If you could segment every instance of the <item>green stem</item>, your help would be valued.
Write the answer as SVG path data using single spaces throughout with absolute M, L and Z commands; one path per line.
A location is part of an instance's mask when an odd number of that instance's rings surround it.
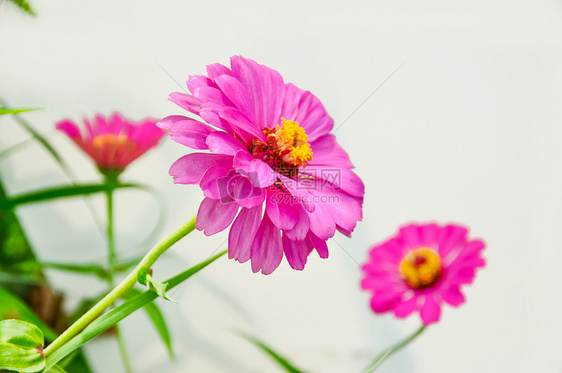
M 114 286 L 116 268 L 118 264 L 117 253 L 115 245 L 114 232 L 114 225 L 113 202 L 114 190 L 111 186 L 117 183 L 117 175 L 113 176 L 107 175 L 105 182 L 109 189 L 106 191 L 107 203 L 107 243 L 108 247 L 107 272 L 107 277 L 109 292 Z M 124 338 L 118 325 L 115 325 L 115 332 L 123 364 L 127 373 L 132 373 L 132 367 L 128 355 Z
M 382 352 L 365 371 L 365 373 L 370 373 L 380 366 L 384 360 L 396 352 L 400 350 L 411 342 L 423 332 L 426 328 L 425 326 L 421 326 L 417 331 L 407 338 L 395 345 Z
M 151 249 L 129 275 L 116 287 L 99 302 L 64 332 L 51 344 L 44 350 L 44 355 L 48 356 L 67 342 L 76 335 L 95 319 L 108 307 L 134 286 L 137 281 L 138 274 L 142 271 L 147 271 L 159 257 L 170 247 L 195 229 L 195 217 L 192 220 L 181 227 Z
M 106 191 L 107 201 L 107 233 L 108 255 L 108 271 L 107 269 L 108 277 L 108 281 L 110 289 L 114 287 L 114 278 L 115 268 L 117 265 L 117 258 L 114 239 L 113 226 L 113 189 L 109 189 Z
M 117 339 L 123 362 L 124 367 L 126 372 L 129 373 L 133 373 L 133 371 L 131 363 L 127 353 L 125 340 L 118 325 L 115 325 L 115 331 Z

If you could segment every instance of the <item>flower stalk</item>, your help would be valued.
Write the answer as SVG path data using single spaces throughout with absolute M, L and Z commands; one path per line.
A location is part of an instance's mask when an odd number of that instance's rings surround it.
M 423 324 L 417 331 L 402 341 L 382 352 L 365 371 L 364 373 L 370 373 L 375 371 L 382 363 L 385 359 L 397 352 L 406 346 L 420 335 L 426 328 Z
M 131 289 L 137 281 L 138 274 L 149 269 L 160 256 L 170 247 L 195 229 L 195 217 L 189 221 L 152 248 L 129 275 L 118 285 L 100 301 L 64 332 L 51 344 L 44 350 L 44 355 L 47 357 L 75 336 L 100 315 L 106 309 L 118 299 Z

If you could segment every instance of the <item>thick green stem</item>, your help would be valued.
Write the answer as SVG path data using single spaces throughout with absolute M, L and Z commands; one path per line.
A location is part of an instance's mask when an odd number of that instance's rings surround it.
M 116 287 L 99 302 L 64 332 L 51 344 L 44 350 L 44 355 L 48 356 L 76 335 L 95 319 L 108 307 L 134 286 L 137 281 L 138 274 L 142 271 L 147 271 L 159 257 L 170 247 L 195 229 L 195 217 L 192 220 L 181 227 L 151 249 L 130 274 Z
M 365 373 L 370 373 L 380 366 L 384 360 L 407 345 L 411 342 L 423 332 L 426 328 L 425 326 L 421 326 L 416 332 L 407 338 L 395 345 L 382 352 L 365 371 Z

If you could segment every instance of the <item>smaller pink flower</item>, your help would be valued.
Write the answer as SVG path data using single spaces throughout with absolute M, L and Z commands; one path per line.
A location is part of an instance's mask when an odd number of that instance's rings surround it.
M 374 312 L 378 314 L 392 311 L 398 318 L 405 318 L 415 311 L 419 311 L 423 324 L 428 325 L 440 320 L 441 313 L 441 304 L 446 303 L 456 307 L 465 302 L 465 298 L 460 289 L 462 285 L 472 283 L 475 277 L 476 269 L 485 265 L 485 261 L 481 254 L 485 246 L 482 240 L 467 240 L 468 230 L 461 226 L 452 224 L 441 227 L 435 224 L 416 225 L 411 224 L 400 228 L 398 234 L 387 241 L 372 248 L 368 262 L 363 265 L 365 276 L 362 280 L 361 287 L 366 290 L 372 291 L 371 306 Z
M 108 118 L 98 114 L 92 121 L 84 118 L 85 130 L 80 131 L 79 127 L 72 121 L 67 119 L 57 123 L 56 128 L 67 135 L 94 160 L 101 171 L 121 172 L 132 162 L 150 149 L 156 146 L 159 141 L 167 132 L 156 126 L 157 119 L 144 119 L 137 123 L 131 122 L 118 113 L 114 113 Z

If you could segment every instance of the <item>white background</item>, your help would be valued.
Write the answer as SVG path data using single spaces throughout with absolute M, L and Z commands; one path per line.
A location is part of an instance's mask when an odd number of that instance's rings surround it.
M 260 1 L 31 1 L 39 17 L 28 17 L 6 2 L 0 3 L 0 97 L 14 107 L 38 106 L 46 109 L 23 116 L 60 149 L 80 182 L 94 182 L 100 179 L 90 161 L 52 127 L 56 121 L 118 110 L 133 119 L 185 113 L 166 99 L 171 91 L 181 91 L 189 75 L 205 73 L 205 65 L 216 61 L 227 65 L 229 56 L 239 54 L 280 71 L 284 79 L 316 94 L 340 127 L 336 133 L 366 185 L 364 218 L 350 239 L 339 235 L 329 242 L 330 258 L 322 261 L 313 252 L 304 271 L 292 271 L 286 261 L 270 276 L 252 273 L 250 266 L 222 258 L 171 294 L 178 304 L 160 302 L 171 329 L 177 359 L 171 363 L 162 344 L 141 311 L 122 324 L 136 372 L 280 372 L 276 365 L 232 331 L 242 330 L 260 337 L 307 372 L 360 372 L 379 351 L 413 332 L 421 322 L 416 315 L 405 321 L 371 313 L 368 294 L 359 290 L 359 264 L 365 260 L 369 246 L 394 234 L 399 225 L 411 221 L 461 222 L 471 227 L 471 235 L 487 240 L 487 266 L 465 292 L 468 302 L 458 309 L 446 308 L 440 321 L 406 349 L 386 362 L 380 372 L 561 372 L 560 285 L 562 208 L 562 129 L 562 3 L 558 0 L 434 0 L 274 2 Z M 158 240 L 194 215 L 203 195 L 197 186 L 174 185 L 167 173 L 170 164 L 189 150 L 167 139 L 157 149 L 136 162 L 122 175 L 124 180 L 150 184 L 159 190 L 166 208 L 161 219 L 153 196 L 140 192 L 117 194 L 117 238 L 122 258 L 144 253 L 151 244 L 142 241 L 159 219 L 163 224 Z M 41 260 L 76 262 L 104 260 L 105 241 L 82 198 L 22 207 L 17 211 Z M 50 157 L 35 143 L 0 161 L 6 187 L 11 195 L 69 181 Z M 171 249 L 155 267 L 155 278 L 165 279 L 225 247 L 226 232 L 209 238 L 196 231 Z M 67 294 L 69 307 L 80 296 L 104 290 L 102 282 L 49 271 L 51 283 Z M 99 372 L 122 372 L 115 342 L 101 338 L 87 345 L 90 360 Z M 28 137 L 9 117 L 0 118 L 0 150 Z M 103 221 L 103 198 L 91 198 L 89 203 Z M 400 69 L 365 103 L 366 99 L 401 65 Z

